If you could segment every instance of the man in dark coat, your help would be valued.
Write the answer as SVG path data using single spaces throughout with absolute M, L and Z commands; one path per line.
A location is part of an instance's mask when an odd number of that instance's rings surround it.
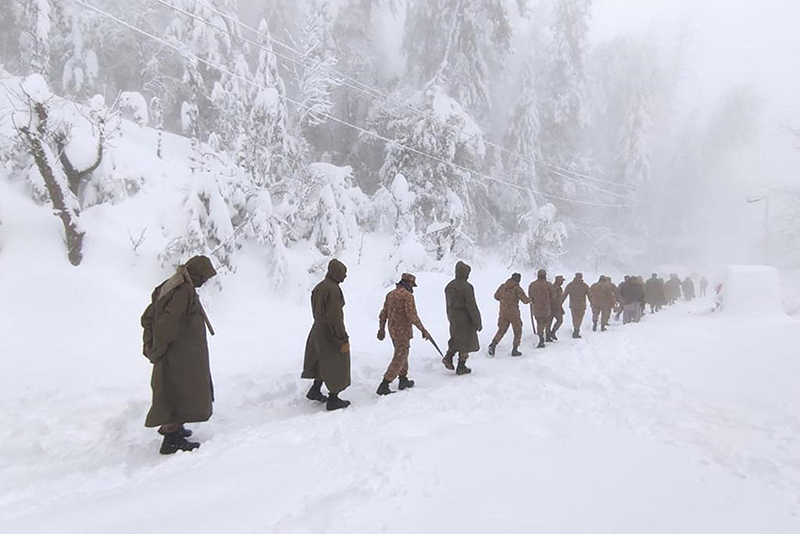
M 413 294 L 414 289 L 417 285 L 415 275 L 408 273 L 403 273 L 395 289 L 388 293 L 385 299 L 384 305 L 379 315 L 379 330 L 377 336 L 381 342 L 385 339 L 387 321 L 389 333 L 394 347 L 393 358 L 376 392 L 379 395 L 387 395 L 395 392 L 390 389 L 390 383 L 399 377 L 399 389 L 403 390 L 414 387 L 415 382 L 408 377 L 410 342 L 413 337 L 413 326 L 417 327 L 425 340 L 430 339 L 430 335 L 423 325 L 418 315 Z
M 327 410 L 332 411 L 348 407 L 351 402 L 338 398 L 339 393 L 347 388 L 351 383 L 350 370 L 350 350 L 349 337 L 345 327 L 343 309 L 346 303 L 340 286 L 347 276 L 347 267 L 341 262 L 333 258 L 329 263 L 326 278 L 317 285 L 312 292 L 311 303 L 314 322 L 307 339 L 302 378 L 315 380 L 307 394 L 308 399 L 327 403 Z M 323 382 L 330 393 L 327 397 L 320 391 Z
M 562 299 L 562 303 L 570 298 L 570 306 L 573 322 L 573 338 L 577 339 L 581 339 L 580 330 L 585 314 L 589 297 L 589 286 L 583 281 L 583 274 L 579 272 L 575 276 L 573 280 L 566 287 Z
M 552 334 L 550 326 L 553 314 L 553 298 L 555 291 L 554 286 L 546 280 L 547 275 L 546 270 L 542 269 L 537 272 L 537 279 L 529 285 L 528 289 L 531 309 L 531 319 L 537 330 L 535 330 L 539 337 L 539 343 L 536 348 L 545 348 L 545 341 L 552 341 Z
M 467 281 L 472 267 L 460 261 L 455 266 L 455 278 L 446 286 L 445 291 L 447 316 L 450 326 L 450 338 L 447 352 L 442 361 L 443 365 L 450 370 L 455 370 L 458 375 L 470 374 L 472 370 L 465 366 L 470 353 L 478 351 L 480 347 L 478 334 L 482 329 L 482 319 L 476 302 L 473 286 Z M 453 360 L 456 353 L 458 354 L 458 368 L 454 367 Z
M 691 278 L 687 276 L 681 285 L 686 302 L 687 301 L 692 301 L 695 297 L 695 288 L 694 283 Z
M 164 436 L 160 450 L 160 454 L 172 454 L 179 450 L 190 451 L 199 447 L 199 443 L 187 441 L 192 432 L 184 427 L 184 423 L 208 421 L 212 414 L 213 392 L 206 329 L 214 334 L 195 289 L 217 274 L 210 261 L 206 256 L 195 256 L 184 265 L 178 267 L 176 274 L 157 287 L 152 294 L 151 301 L 140 320 L 144 330 L 144 354 L 153 364 L 151 384 L 152 390 L 152 405 L 144 423 L 146 427 L 160 427 L 158 432 Z
M 554 280 L 551 309 L 553 316 L 553 323 L 550 329 L 550 341 L 557 341 L 557 332 L 563 324 L 563 319 L 565 312 L 563 308 L 563 284 L 565 280 L 562 275 L 557 275 Z
M 522 356 L 519 351 L 522 335 L 522 321 L 519 308 L 519 303 L 530 304 L 529 299 L 520 285 L 521 273 L 514 273 L 509 280 L 499 286 L 494 295 L 495 300 L 499 302 L 498 330 L 488 348 L 488 355 L 494 356 L 496 348 L 511 325 L 513 332 L 513 343 L 512 356 Z

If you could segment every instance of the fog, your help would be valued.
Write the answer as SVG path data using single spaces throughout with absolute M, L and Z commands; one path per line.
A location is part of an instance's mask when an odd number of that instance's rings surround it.
M 308 206 L 293 206 L 280 221 L 300 219 L 277 247 L 329 235 L 318 248 L 324 256 L 346 248 L 358 232 L 395 232 L 398 245 L 408 238 L 435 260 L 483 251 L 515 264 L 577 266 L 582 263 L 616 272 L 662 264 L 684 265 L 688 270 L 717 270 L 729 263 L 770 263 L 790 269 L 800 266 L 798 217 L 800 142 L 793 129 L 800 129 L 800 41 L 795 27 L 800 8 L 794 1 L 586 0 L 282 0 L 254 1 L 137 0 L 127 5 L 107 0 L 43 0 L 37 3 L 4 0 L 2 65 L 8 77 L 42 73 L 54 93 L 81 104 L 100 92 L 110 101 L 119 92 L 142 94 L 141 101 L 163 110 L 163 118 L 146 124 L 189 137 L 194 145 L 230 156 L 247 178 L 243 185 L 252 195 L 263 189 L 280 210 L 309 188 L 309 165 L 319 161 L 350 169 L 345 187 L 369 198 L 351 213 L 358 230 L 313 229 L 333 219 Z M 324 209 L 351 215 L 345 206 L 327 203 Z M 314 206 L 323 196 L 314 184 L 310 200 Z M 254 214 L 246 210 L 233 216 L 231 224 Z M 228 210 L 238 211 L 223 191 Z

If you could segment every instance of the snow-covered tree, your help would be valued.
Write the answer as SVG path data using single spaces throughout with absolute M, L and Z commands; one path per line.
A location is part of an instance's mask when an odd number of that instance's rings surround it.
M 286 92 L 284 82 L 278 71 L 277 59 L 272 50 L 269 29 L 266 22 L 262 21 L 259 27 L 259 40 L 258 61 L 251 96 L 252 105 L 248 119 L 247 137 L 243 143 L 242 160 L 245 167 L 251 174 L 256 184 L 269 185 L 291 177 L 297 173 L 298 165 L 298 144 L 289 131 L 289 115 L 285 99 Z
M 531 199 L 532 210 L 520 217 L 524 229 L 518 240 L 514 251 L 513 264 L 521 264 L 533 268 L 550 268 L 558 257 L 563 253 L 565 240 L 567 236 L 566 224 L 558 220 L 557 211 L 554 205 L 550 203 L 546 203 L 538 207 L 533 199 Z
M 81 263 L 83 256 L 83 241 L 85 233 L 80 226 L 80 207 L 76 194 L 70 186 L 69 179 L 59 164 L 59 159 L 52 146 L 53 138 L 51 109 L 54 98 L 48 87 L 44 77 L 39 74 L 32 74 L 20 84 L 20 97 L 27 106 L 26 110 L 18 113 L 14 120 L 18 134 L 33 161 L 42 185 L 42 196 L 52 204 L 54 213 L 62 222 L 65 233 L 65 240 L 69 260 L 72 265 L 77 266 Z
M 481 168 L 485 152 L 480 128 L 465 110 L 438 85 L 431 84 L 407 101 L 408 106 L 402 108 L 389 104 L 385 107 L 377 109 L 372 119 L 373 126 L 383 137 L 396 140 L 385 144 L 385 159 L 380 171 L 381 180 L 388 187 L 400 173 L 405 177 L 415 198 L 414 208 L 415 232 L 428 240 L 441 256 L 452 250 L 467 248 L 476 229 L 476 201 L 486 195 L 487 182 L 468 170 Z M 424 110 L 424 115 L 412 112 L 414 108 Z
M 327 0 L 319 0 L 307 15 L 302 34 L 302 55 L 299 62 L 301 66 L 296 66 L 295 72 L 299 93 L 300 113 L 300 126 L 308 141 L 317 146 L 323 145 L 317 138 L 319 134 L 319 127 L 329 122 L 327 118 L 334 113 L 333 90 L 338 84 L 331 71 L 337 64 L 331 32 L 332 21 Z
M 24 72 L 46 75 L 49 69 L 50 53 L 50 43 L 52 20 L 52 6 L 50 0 L 26 0 L 22 3 L 24 15 L 24 26 L 20 34 L 20 52 L 24 55 L 23 66 Z M 4 12 L 10 13 L 10 9 Z
M 547 69 L 541 106 L 541 152 L 547 163 L 570 169 L 581 170 L 582 133 L 588 121 L 586 106 L 586 69 L 585 64 L 590 14 L 593 0 L 555 0 L 551 24 L 552 40 L 547 55 Z M 573 193 L 568 182 L 558 177 L 549 169 L 543 169 L 542 186 L 549 192 L 558 194 Z
M 482 117 L 488 112 L 491 100 L 490 87 L 493 76 L 498 72 L 510 47 L 512 33 L 507 0 L 417 0 L 410 4 L 405 32 L 404 45 L 413 74 L 424 83 L 436 77 L 447 90 L 448 94 L 476 116 Z

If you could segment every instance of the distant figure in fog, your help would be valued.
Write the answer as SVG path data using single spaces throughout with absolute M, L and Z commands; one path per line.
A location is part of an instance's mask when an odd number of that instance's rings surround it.
M 683 293 L 686 301 L 692 301 L 695 297 L 695 287 L 693 282 L 691 278 L 687 276 L 685 280 L 683 281 L 682 286 Z
M 681 283 L 679 279 L 677 274 L 671 272 L 669 280 L 665 282 L 665 290 L 668 304 L 673 305 L 680 299 L 681 295 Z
M 700 297 L 705 297 L 707 294 L 708 281 L 705 276 L 702 276 L 699 283 Z
M 585 314 L 589 297 L 589 286 L 584 282 L 582 273 L 578 272 L 570 283 L 565 287 L 562 299 L 562 304 L 568 297 L 570 300 L 570 306 L 573 322 L 573 332 L 572 337 L 575 339 L 581 339 L 580 331 Z
M 563 284 L 565 280 L 562 275 L 558 275 L 554 278 L 551 311 L 553 315 L 552 320 L 552 325 L 550 329 L 550 335 L 551 341 L 558 341 L 557 332 L 563 324 L 563 319 L 565 312 L 563 308 Z

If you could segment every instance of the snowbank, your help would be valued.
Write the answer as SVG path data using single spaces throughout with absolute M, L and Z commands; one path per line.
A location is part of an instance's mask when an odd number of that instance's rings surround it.
M 741 316 L 749 316 L 763 318 L 770 318 L 785 317 L 782 300 L 778 272 L 776 268 L 767 266 L 749 266 L 731 265 L 726 270 L 723 288 L 723 309 L 726 314 Z

